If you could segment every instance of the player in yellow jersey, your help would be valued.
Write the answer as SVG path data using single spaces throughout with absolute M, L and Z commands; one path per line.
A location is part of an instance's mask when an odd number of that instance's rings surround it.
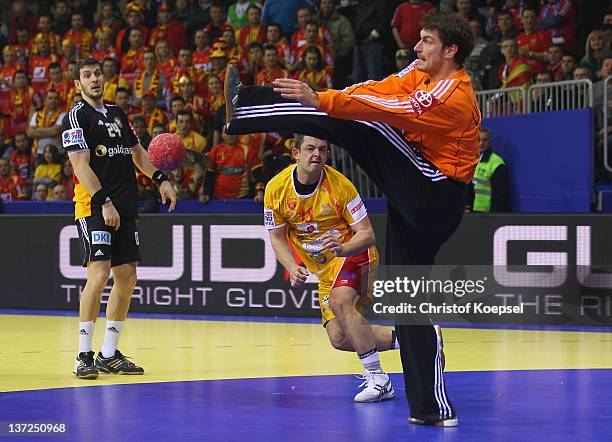
M 357 352 L 364 367 L 364 389 L 355 396 L 355 402 L 375 402 L 393 398 L 394 392 L 389 377 L 381 368 L 378 352 L 398 347 L 394 331 L 380 326 L 371 326 L 360 313 L 361 309 L 371 303 L 371 287 L 378 261 L 374 232 L 359 194 L 351 182 L 339 172 L 325 165 L 329 155 L 329 145 L 327 141 L 308 136 L 296 135 L 293 154 L 298 164 L 287 167 L 272 179 L 266 187 L 264 201 L 264 223 L 269 232 L 272 245 L 278 260 L 289 273 L 292 286 L 304 284 L 310 272 L 319 277 L 319 298 L 323 322 L 332 345 L 337 349 Z M 307 267 L 298 266 L 289 242 Z

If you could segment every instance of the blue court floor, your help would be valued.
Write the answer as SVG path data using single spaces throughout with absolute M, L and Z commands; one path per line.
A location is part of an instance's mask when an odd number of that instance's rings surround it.
M 605 328 L 595 332 L 550 330 L 444 329 L 448 371 L 445 375 L 448 392 L 457 410 L 460 424 L 457 428 L 433 428 L 407 424 L 408 410 L 397 352 L 383 352 L 381 362 L 391 374 L 397 398 L 379 404 L 356 404 L 352 400 L 360 381 L 352 375 L 361 371 L 354 355 L 331 349 L 319 324 L 275 322 L 162 319 L 147 316 L 129 319 L 121 347 L 147 370 L 144 376 L 103 375 L 96 381 L 79 381 L 70 373 L 76 348 L 75 317 L 0 314 L 0 441 L 22 440 L 127 441 L 334 441 L 612 441 L 612 334 Z M 68 432 L 56 435 L 19 435 L 7 433 L 9 423 L 65 423 Z

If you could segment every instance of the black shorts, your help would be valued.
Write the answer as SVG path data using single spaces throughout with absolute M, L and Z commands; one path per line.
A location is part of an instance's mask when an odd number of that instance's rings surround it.
M 120 218 L 120 229 L 116 231 L 112 227 L 105 225 L 102 214 L 76 219 L 77 228 L 82 247 L 83 267 L 86 267 L 90 261 L 98 261 L 111 260 L 112 267 L 131 262 L 136 262 L 140 261 L 139 244 L 138 233 L 135 218 Z

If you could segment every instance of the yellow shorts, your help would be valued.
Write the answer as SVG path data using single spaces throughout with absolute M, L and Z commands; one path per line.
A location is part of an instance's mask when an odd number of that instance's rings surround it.
M 378 263 L 378 254 L 375 247 L 370 247 L 369 249 L 355 256 L 339 258 L 335 259 L 333 264 L 327 272 L 320 277 L 319 286 L 319 302 L 321 311 L 323 327 L 335 317 L 329 303 L 329 299 L 332 289 L 339 287 L 352 287 L 359 295 L 359 299 L 357 303 L 357 309 L 361 314 L 372 302 L 372 291 Z

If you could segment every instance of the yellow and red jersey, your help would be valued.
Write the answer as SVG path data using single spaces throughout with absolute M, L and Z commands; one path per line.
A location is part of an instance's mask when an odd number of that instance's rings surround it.
M 29 69 L 29 74 L 31 78 L 31 86 L 37 93 L 41 93 L 47 90 L 47 88 L 49 81 L 49 65 L 54 62 L 59 62 L 60 58 L 54 54 L 49 54 L 48 56 L 34 55 L 30 56 Z
M 248 196 L 250 189 L 250 179 L 254 170 L 262 167 L 262 163 L 258 156 L 255 148 L 248 144 L 237 143 L 233 145 L 221 144 L 213 146 L 208 154 L 211 161 L 211 168 L 208 170 L 215 173 L 215 181 L 213 194 L 213 198 L 220 199 L 229 199 L 242 198 Z
M 269 230 L 286 226 L 287 238 L 308 270 L 318 276 L 320 281 L 320 291 L 329 293 L 336 275 L 338 258 L 331 252 L 322 250 L 323 235 L 328 234 L 334 235 L 341 243 L 346 243 L 353 237 L 354 233 L 351 227 L 367 217 L 367 211 L 361 197 L 352 183 L 340 173 L 329 166 L 325 166 L 316 189 L 309 195 L 300 195 L 295 191 L 294 172 L 297 165 L 287 167 L 270 180 L 266 187 L 264 199 L 264 225 Z M 377 250 L 373 245 L 368 251 L 372 263 L 377 262 Z
M 320 25 L 317 37 L 315 43 L 322 46 L 326 47 L 330 52 L 333 44 L 330 33 L 324 25 Z M 305 33 L 305 29 L 299 29 L 292 35 L 291 40 L 291 48 L 294 53 L 303 46 L 308 46 L 309 44 L 306 39 Z
M 251 43 L 256 42 L 264 44 L 266 40 L 266 30 L 264 25 L 256 26 L 248 25 L 236 31 L 236 40 L 239 46 L 242 48 L 243 52 L 247 52 L 248 48 Z
M 308 43 L 308 41 L 306 45 L 301 46 L 295 50 L 293 56 L 295 61 L 300 61 L 303 53 L 308 47 L 313 46 L 319 49 L 321 56 L 321 61 L 325 67 L 334 67 L 334 61 L 332 56 L 329 50 L 325 47 L 317 43 Z
M 75 86 L 74 88 L 74 83 L 64 78 L 58 83 L 49 82 L 47 86 L 47 90 L 52 89 L 58 92 L 60 100 L 60 107 L 65 111 L 69 110 L 71 106 L 71 99 L 74 94 Z M 114 96 L 113 99 L 114 102 Z
M 323 91 L 332 87 L 332 72 L 330 68 L 326 68 L 319 71 L 310 71 L 306 69 L 302 69 L 294 74 L 294 78 L 308 84 L 315 90 Z
M 403 130 L 403 137 L 441 172 L 447 177 L 467 183 L 471 181 L 480 156 L 479 135 L 481 115 L 469 77 L 463 67 L 445 79 L 432 81 L 429 75 L 416 69 L 416 61 L 407 68 L 380 81 L 369 81 L 351 86 L 339 91 L 330 89 L 323 92 L 318 92 L 319 102 L 318 108 L 333 117 L 346 119 L 382 122 Z
M 173 19 L 168 24 L 161 24 L 152 29 L 149 34 L 148 43 L 149 47 L 155 47 L 156 43 L 161 40 L 167 40 L 172 48 L 173 53 L 178 54 L 179 50 L 189 47 L 188 37 L 182 24 L 178 21 Z

